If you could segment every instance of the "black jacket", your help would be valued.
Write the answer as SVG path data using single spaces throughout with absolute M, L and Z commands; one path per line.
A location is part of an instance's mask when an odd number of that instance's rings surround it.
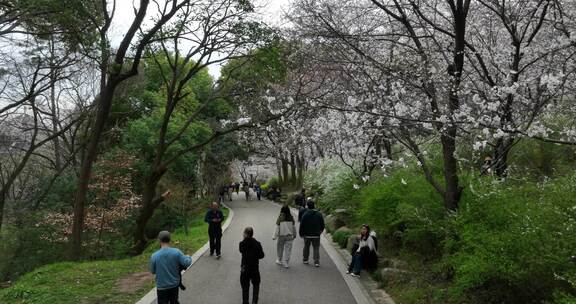
M 209 231 L 217 232 L 221 232 L 221 226 L 224 220 L 224 216 L 221 210 L 208 210 L 208 211 L 205 216 L 205 222 L 209 224 Z M 221 220 L 217 222 L 213 222 L 213 219 L 219 219 Z
M 296 206 L 305 206 L 305 198 L 303 194 L 302 193 L 298 193 L 295 197 L 294 201 Z
M 252 238 L 246 238 L 240 242 L 239 246 L 239 250 L 242 255 L 241 263 L 242 271 L 257 271 L 259 268 L 259 260 L 264 258 L 264 253 L 261 245 L 258 241 L 251 237 Z
M 322 215 L 318 210 L 310 209 L 304 213 L 300 221 L 299 233 L 301 237 L 310 236 L 320 236 L 323 231 L 325 227 L 324 220 Z
M 308 209 L 304 207 L 300 206 L 302 207 L 299 207 L 298 218 L 298 222 L 301 222 L 303 216 L 307 211 Z

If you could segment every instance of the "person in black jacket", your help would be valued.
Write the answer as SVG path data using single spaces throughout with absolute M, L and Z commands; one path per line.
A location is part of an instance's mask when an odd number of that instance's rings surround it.
M 219 203 L 213 202 L 210 207 L 205 216 L 205 222 L 209 224 L 209 228 L 208 230 L 209 236 L 210 252 L 210 256 L 213 256 L 215 252 L 218 259 L 221 257 L 221 247 L 222 229 L 221 225 L 224 220 L 224 216 L 222 212 L 219 208 Z
M 313 249 L 314 266 L 319 268 L 319 258 L 320 236 L 325 228 L 323 216 L 320 212 L 314 209 L 315 207 L 313 200 L 309 199 L 307 203 L 308 209 L 302 216 L 300 223 L 299 231 L 300 237 L 304 238 L 303 263 L 308 264 L 310 249 L 310 245 L 312 245 Z
M 250 227 L 246 227 L 244 231 L 244 238 L 239 245 L 239 250 L 242 256 L 241 263 L 241 272 L 240 281 L 242 288 L 242 294 L 243 304 L 249 304 L 249 294 L 250 282 L 252 282 L 253 290 L 252 304 L 258 304 L 258 299 L 260 282 L 261 280 L 259 270 L 259 260 L 264 258 L 264 253 L 260 242 L 253 238 L 254 230 Z
M 306 203 L 306 189 L 303 188 L 300 193 L 297 194 L 294 199 L 296 207 L 305 207 Z

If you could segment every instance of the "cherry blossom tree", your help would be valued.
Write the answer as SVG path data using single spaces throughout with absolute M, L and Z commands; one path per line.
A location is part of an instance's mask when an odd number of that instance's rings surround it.
M 571 14 L 573 4 L 561 1 L 444 1 L 354 1 L 303 0 L 295 2 L 291 15 L 295 35 L 306 41 L 311 69 L 323 70 L 331 85 L 325 86 L 319 107 L 356 114 L 353 118 L 360 127 L 357 133 L 373 132 L 374 126 L 381 131 L 372 134 L 400 143 L 416 157 L 429 183 L 443 196 L 447 210 L 456 210 L 463 187 L 458 180 L 458 146 L 468 143 L 479 149 L 491 144 L 495 152 L 497 171 L 505 176 L 508 150 L 520 139 L 528 137 L 561 143 L 574 143 L 565 135 L 572 133 L 563 126 L 551 127 L 550 117 L 570 104 L 573 44 L 570 38 L 570 21 L 566 21 Z M 435 177 L 423 147 L 432 140 L 441 145 L 442 165 L 442 181 Z M 350 150 L 350 146 L 359 146 L 351 141 L 340 144 L 341 150 Z M 363 147 L 369 146 L 374 137 L 367 135 Z

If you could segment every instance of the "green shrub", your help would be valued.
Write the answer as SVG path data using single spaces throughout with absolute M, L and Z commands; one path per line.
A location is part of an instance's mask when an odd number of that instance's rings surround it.
M 278 189 L 281 185 L 280 186 L 280 181 L 278 177 L 274 176 L 267 181 L 266 186 L 267 189 L 271 188 L 275 188 Z
M 414 257 L 424 263 L 422 269 L 427 269 L 428 275 L 423 281 L 434 281 L 425 291 L 408 286 L 403 286 L 413 290 L 414 299 L 439 299 L 443 303 L 521 303 L 576 304 L 576 263 L 570 260 L 575 253 L 574 249 L 576 230 L 576 174 L 540 182 L 529 179 L 514 180 L 512 176 L 503 182 L 490 177 L 473 178 L 466 172 L 460 172 L 461 184 L 465 186 L 458 213 L 445 213 L 441 196 L 425 179 L 418 167 L 396 169 L 390 176 L 373 176 L 367 184 L 360 184 L 360 189 L 356 190 L 352 187 L 356 182 L 343 172 L 335 174 L 329 183 L 318 183 L 323 194 L 317 199 L 325 209 L 348 206 L 354 214 L 353 225 L 368 224 L 378 233 L 382 250 L 389 254 L 391 246 L 396 246 L 394 253 Z M 346 235 L 335 232 L 334 241 L 342 245 Z M 434 292 L 436 286 L 443 286 L 442 291 Z M 404 287 L 393 287 L 401 291 Z
M 541 184 L 532 182 L 514 181 L 500 184 L 482 183 L 472 186 L 479 190 L 477 194 L 462 202 L 460 213 L 456 221 L 457 238 L 452 240 L 457 250 L 447 258 L 455 270 L 455 279 L 452 291 L 457 296 L 475 291 L 478 298 L 485 303 L 540 303 L 553 298 L 555 293 L 562 292 L 576 294 L 576 290 L 567 278 L 573 278 L 576 273 L 576 264 L 572 263 L 569 258 L 574 252 L 574 238 L 576 227 L 576 175 Z
M 348 241 L 349 237 L 353 234 L 349 231 L 344 231 L 340 230 L 335 232 L 332 237 L 334 242 L 336 242 L 340 247 L 341 248 L 346 248 Z
M 512 164 L 511 171 L 520 173 L 525 176 L 529 176 L 536 179 L 540 179 L 555 176 L 557 177 L 566 174 L 572 174 L 573 170 L 576 165 L 576 147 L 568 145 L 558 145 L 535 140 L 523 140 L 513 147 L 510 153 L 510 164 Z
M 326 212 L 330 213 L 336 209 L 353 209 L 357 207 L 357 200 L 354 198 L 358 191 L 354 189 L 354 184 L 358 183 L 355 177 L 351 174 L 350 169 L 342 165 L 335 161 L 327 160 L 318 166 L 307 171 L 305 178 L 305 186 L 308 190 L 306 195 L 314 197 L 319 208 Z
M 367 224 L 383 238 L 390 240 L 392 245 L 402 246 L 428 257 L 439 256 L 442 245 L 442 239 L 444 232 L 441 228 L 440 222 L 444 220 L 444 211 L 440 197 L 421 175 L 409 170 L 401 170 L 388 177 L 377 178 L 359 191 L 358 199 L 362 201 L 355 220 L 360 224 Z

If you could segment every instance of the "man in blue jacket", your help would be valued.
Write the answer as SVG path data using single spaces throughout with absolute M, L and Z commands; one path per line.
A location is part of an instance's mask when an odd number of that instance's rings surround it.
M 210 252 L 210 256 L 213 256 L 215 252 L 217 259 L 221 258 L 221 247 L 222 229 L 221 225 L 224 220 L 224 216 L 222 212 L 219 208 L 219 203 L 213 202 L 210 207 L 205 216 L 205 222 L 209 224 L 208 232 L 209 236 Z
M 155 252 L 150 259 L 150 269 L 151 273 L 156 275 L 157 299 L 158 304 L 178 304 L 178 297 L 179 287 L 181 284 L 181 270 L 190 267 L 192 260 L 190 256 L 186 256 L 178 249 L 170 247 L 171 237 L 169 231 L 161 231 L 158 236 L 160 243 L 161 249 Z

